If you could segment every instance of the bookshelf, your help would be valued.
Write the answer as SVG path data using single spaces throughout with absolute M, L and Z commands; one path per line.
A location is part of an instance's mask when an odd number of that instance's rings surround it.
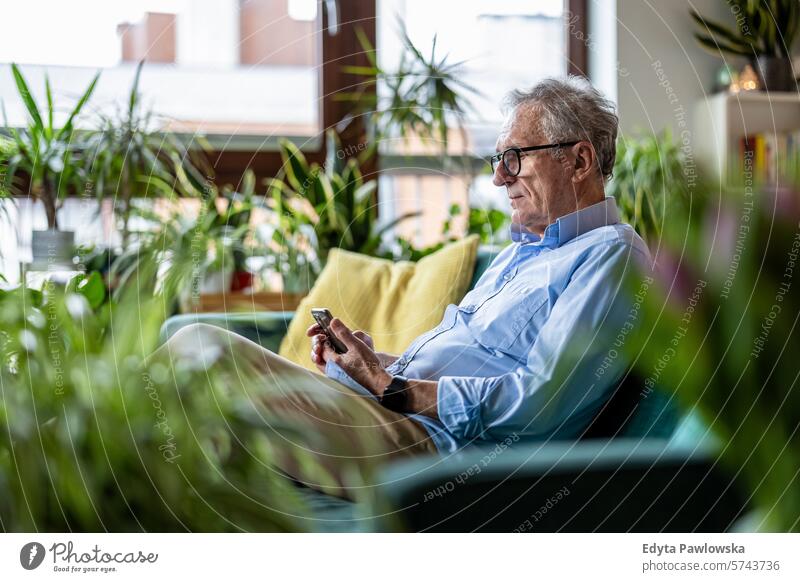
M 800 139 L 800 95 L 794 92 L 786 93 L 746 91 L 737 93 L 720 93 L 707 97 L 696 104 L 694 112 L 695 125 L 693 135 L 695 154 L 699 163 L 715 171 L 717 177 L 728 179 L 737 168 L 741 156 L 742 138 L 760 136 L 770 141 L 769 148 L 776 138 L 785 146 L 787 136 L 794 134 Z M 796 149 L 795 156 L 800 154 Z

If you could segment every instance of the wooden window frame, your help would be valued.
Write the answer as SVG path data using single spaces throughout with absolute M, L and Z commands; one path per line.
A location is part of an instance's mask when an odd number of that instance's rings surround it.
M 325 158 L 324 134 L 326 129 L 335 127 L 348 113 L 349 103 L 335 100 L 334 96 L 341 91 L 350 91 L 356 83 L 363 82 L 363 78 L 342 72 L 342 68 L 349 65 L 364 66 L 370 65 L 354 32 L 360 28 L 372 45 L 376 48 L 376 0 L 336 0 L 338 29 L 335 35 L 329 29 L 329 18 L 326 8 L 334 3 L 321 0 L 317 18 L 320 32 L 317 36 L 317 52 L 319 56 L 320 118 L 320 135 L 314 148 L 302 148 L 309 161 L 323 162 Z M 267 151 L 212 151 L 211 159 L 217 182 L 237 184 L 246 168 L 252 168 L 259 179 L 274 176 L 281 170 L 282 162 L 278 151 L 271 149 Z M 588 77 L 587 19 L 588 15 L 588 0 L 564 0 L 568 74 Z M 342 146 L 345 151 L 362 151 L 365 135 L 363 126 L 355 123 L 342 138 Z M 379 166 L 377 153 L 368 167 L 362 168 L 365 177 L 371 177 Z
M 568 74 L 588 77 L 588 49 L 587 45 L 588 39 L 588 11 L 587 0 L 565 0 L 565 19 Z
M 376 0 L 338 0 L 334 3 L 320 0 L 317 21 L 320 33 L 316 35 L 319 70 L 320 103 L 319 110 L 320 129 L 316 147 L 302 149 L 308 160 L 322 163 L 325 158 L 324 134 L 327 129 L 335 127 L 347 115 L 349 104 L 335 99 L 335 95 L 343 91 L 351 91 L 355 83 L 363 83 L 363 77 L 342 72 L 342 68 L 348 66 L 369 66 L 369 62 L 356 35 L 356 29 L 361 29 L 373 47 L 376 46 Z M 245 169 L 249 167 L 254 171 L 258 179 L 273 177 L 280 171 L 282 164 L 280 153 L 271 147 L 269 151 L 212 151 L 209 157 L 215 173 L 215 181 L 219 184 L 238 184 Z M 347 132 L 341 136 L 343 151 L 362 151 L 365 138 L 363 124 L 356 122 L 349 126 Z M 326 7 L 337 8 L 337 29 L 334 35 L 329 24 L 329 17 Z M 371 162 L 369 167 L 361 167 L 365 177 L 369 177 L 377 166 L 377 155 Z

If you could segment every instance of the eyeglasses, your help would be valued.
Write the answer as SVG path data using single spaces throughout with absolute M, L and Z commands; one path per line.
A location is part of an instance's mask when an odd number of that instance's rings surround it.
M 495 172 L 498 164 L 502 160 L 505 172 L 510 176 L 514 177 L 518 175 L 521 169 L 521 158 L 525 152 L 535 151 L 560 147 L 565 147 L 572 146 L 580 142 L 578 141 L 571 141 L 552 144 L 526 147 L 522 148 L 516 147 L 509 148 L 489 158 L 493 173 Z

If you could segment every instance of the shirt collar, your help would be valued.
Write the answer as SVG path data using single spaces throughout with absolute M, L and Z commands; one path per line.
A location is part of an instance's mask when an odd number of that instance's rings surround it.
M 523 243 L 537 242 L 542 245 L 558 247 L 583 234 L 599 227 L 616 224 L 620 222 L 619 212 L 614 197 L 606 197 L 603 201 L 563 216 L 559 218 L 545 229 L 543 237 L 530 232 L 519 225 L 512 223 L 510 228 L 512 241 Z

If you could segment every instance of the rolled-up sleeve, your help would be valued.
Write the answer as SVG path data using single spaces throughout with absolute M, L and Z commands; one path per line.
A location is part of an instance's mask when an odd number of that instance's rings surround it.
M 581 262 L 553 306 L 549 318 L 541 328 L 523 365 L 502 375 L 487 378 L 446 376 L 438 380 L 438 414 L 442 423 L 455 437 L 463 439 L 501 439 L 510 435 L 530 437 L 573 437 L 580 433 L 598 410 L 628 365 L 624 349 L 613 345 L 624 341 L 631 323 L 632 288 L 644 275 L 641 266 L 647 261 L 641 250 L 621 242 L 614 242 L 596 249 Z

